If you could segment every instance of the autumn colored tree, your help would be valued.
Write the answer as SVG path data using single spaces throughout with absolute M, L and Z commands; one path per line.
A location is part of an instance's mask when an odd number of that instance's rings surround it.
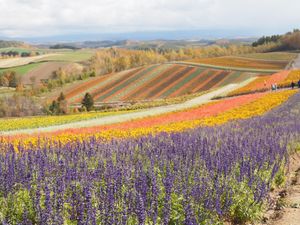
M 58 107 L 58 114 L 67 114 L 68 112 L 68 103 L 62 91 L 57 99 Z

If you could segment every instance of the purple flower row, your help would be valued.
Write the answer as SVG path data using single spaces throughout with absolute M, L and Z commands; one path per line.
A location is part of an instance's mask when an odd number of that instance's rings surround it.
M 5 224 L 172 224 L 213 224 L 225 219 L 242 219 L 262 205 L 279 171 L 288 161 L 289 150 L 293 149 L 295 143 L 299 143 L 300 133 L 300 94 L 296 94 L 285 104 L 261 117 L 233 122 L 221 126 L 200 128 L 180 133 L 161 133 L 157 135 L 125 140 L 113 140 L 108 143 L 93 138 L 82 143 L 74 142 L 63 145 L 53 143 L 28 149 L 18 146 L 20 153 L 16 153 L 13 146 L 0 143 L 0 205 L 0 223 Z

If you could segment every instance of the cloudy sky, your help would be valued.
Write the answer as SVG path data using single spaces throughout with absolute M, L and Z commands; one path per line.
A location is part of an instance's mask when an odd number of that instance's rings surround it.
M 225 30 L 248 30 L 256 34 L 263 33 L 279 33 L 287 31 L 300 26 L 300 0 L 0 0 L 0 6 L 1 10 L 0 19 L 0 37 L 29 37 L 63 35 L 83 33 L 111 33 L 155 31 L 190 30 L 216 30 L 220 29 Z

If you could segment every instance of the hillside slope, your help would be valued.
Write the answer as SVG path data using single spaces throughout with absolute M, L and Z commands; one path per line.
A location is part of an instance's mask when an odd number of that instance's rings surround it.
M 125 101 L 146 100 L 163 99 L 181 96 L 194 93 L 203 92 L 212 89 L 221 87 L 233 83 L 239 83 L 251 77 L 254 77 L 260 74 L 247 72 L 224 70 L 200 67 L 187 65 L 166 64 L 137 68 L 124 72 L 97 77 L 81 83 L 68 90 L 65 94 L 70 104 L 71 103 L 79 103 L 86 92 L 91 93 L 96 102 L 106 102 Z

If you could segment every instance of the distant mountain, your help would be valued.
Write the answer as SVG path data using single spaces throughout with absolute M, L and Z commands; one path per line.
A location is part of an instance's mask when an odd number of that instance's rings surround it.
M 133 49 L 174 49 L 192 47 L 198 47 L 216 44 L 216 45 L 220 45 L 224 46 L 232 44 L 250 44 L 257 39 L 253 38 L 241 38 L 239 39 L 223 39 L 211 40 L 207 39 L 199 40 L 165 40 L 161 39 L 155 40 L 143 40 L 145 41 L 137 40 L 119 40 L 115 41 L 111 40 L 97 41 L 70 42 L 63 42 L 52 44 L 48 44 L 38 45 L 38 47 L 49 48 L 63 48 L 66 46 L 65 48 L 75 49 L 80 48 L 102 48 L 115 47 Z
M 26 46 L 24 42 L 16 41 L 12 41 L 0 40 L 0 48 L 16 47 L 24 47 Z
M 260 32 L 248 30 L 218 30 L 209 29 L 205 30 L 188 30 L 166 31 L 149 31 L 139 32 L 109 33 L 91 33 L 85 32 L 64 34 L 60 35 L 51 36 L 29 37 L 20 37 L 15 40 L 18 40 L 36 44 L 53 44 L 70 42 L 101 41 L 98 45 L 106 45 L 106 40 L 116 41 L 121 40 L 136 40 L 140 41 L 163 40 L 200 40 L 207 39 L 211 40 L 222 39 L 229 39 L 244 38 L 260 36 L 264 34 L 264 32 Z

